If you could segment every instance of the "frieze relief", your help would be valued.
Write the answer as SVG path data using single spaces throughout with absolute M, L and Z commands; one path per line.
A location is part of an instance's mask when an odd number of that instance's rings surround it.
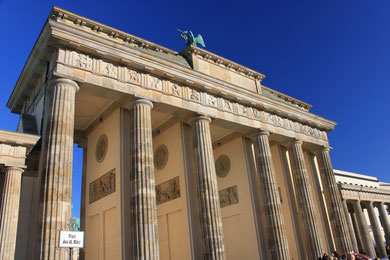
M 121 81 L 142 86 L 161 92 L 199 103 L 205 106 L 213 107 L 223 111 L 235 114 L 252 119 L 257 120 L 279 127 L 297 132 L 320 139 L 327 140 L 325 131 L 322 131 L 292 120 L 251 107 L 246 106 L 220 97 L 185 86 L 180 85 L 151 75 L 147 73 L 139 72 L 123 66 L 118 66 L 111 63 L 69 50 L 59 49 L 58 58 L 58 62 L 85 70 L 111 77 Z M 167 83 L 165 88 L 163 83 Z M 142 81 L 142 78 L 147 79 Z M 118 73 L 120 71 L 124 72 Z
M 90 204 L 107 196 L 115 192 L 116 188 L 116 176 L 115 169 L 114 169 L 99 178 L 89 184 L 89 204 Z
M 220 207 L 222 208 L 235 204 L 239 203 L 239 199 L 238 194 L 237 187 L 236 185 L 219 191 Z
M 156 191 L 156 204 L 159 205 L 163 203 L 167 202 L 180 197 L 181 196 L 180 189 L 180 184 L 179 177 L 176 177 L 172 179 L 160 184 L 155 187 Z

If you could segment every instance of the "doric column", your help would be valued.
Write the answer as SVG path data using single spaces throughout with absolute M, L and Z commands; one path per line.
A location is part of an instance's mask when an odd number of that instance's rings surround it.
M 343 252 L 348 252 L 353 250 L 350 235 L 346 218 L 343 208 L 341 197 L 334 175 L 333 169 L 329 154 L 329 148 L 325 146 L 317 155 L 321 177 L 328 206 L 329 218 L 331 222 L 332 228 L 337 250 Z
M 75 95 L 79 88 L 76 82 L 68 79 L 57 79 L 49 82 L 48 86 L 51 93 L 51 110 L 47 122 L 47 136 L 45 145 L 47 151 L 44 158 L 45 162 L 41 174 L 41 224 L 40 243 L 40 259 L 65 259 L 68 253 L 67 249 L 59 249 L 59 230 L 68 230 L 67 224 L 69 223 L 71 216 L 72 169 L 73 157 L 73 142 L 74 126 L 75 104 Z
M 359 227 L 358 227 L 356 215 L 353 209 L 351 210 L 349 210 L 350 215 L 354 231 L 356 239 L 357 245 L 357 251 L 355 252 L 358 252 L 364 247 L 359 230 Z
M 382 234 L 379 225 L 378 221 L 377 216 L 374 210 L 373 203 L 370 201 L 366 203 L 366 204 L 371 225 L 375 240 L 376 244 L 377 251 L 380 257 L 382 258 L 387 257 L 386 251 Z
M 346 218 L 349 228 L 351 239 L 351 240 L 353 247 L 354 251 L 358 252 L 359 250 L 359 249 L 355 233 L 351 218 L 350 214 L 349 213 L 348 206 L 346 200 L 342 200 L 345 212 Z
M 14 259 L 16 245 L 17 231 L 19 213 L 19 209 L 21 186 L 21 181 L 23 169 L 16 167 L 7 167 L 5 173 L 1 199 L 0 218 L 0 259 L 5 259 L 10 260 Z
M 257 170 L 260 180 L 261 185 L 260 189 L 263 197 L 265 220 L 266 219 L 267 240 L 271 259 L 290 259 L 288 245 L 281 207 L 281 203 L 277 185 L 274 167 L 268 138 L 269 134 L 267 131 L 260 130 L 256 137 L 254 139 L 255 154 L 257 166 Z
M 210 130 L 210 126 L 211 118 L 204 116 L 198 116 L 192 122 L 194 152 L 197 174 L 199 197 L 199 206 L 201 222 L 204 251 L 204 259 L 225 259 L 226 255 L 225 250 L 223 235 L 222 221 L 216 175 L 214 160 Z
M 376 255 L 374 247 L 368 230 L 368 226 L 360 204 L 360 201 L 354 200 L 356 201 L 352 201 L 353 206 L 355 215 L 357 220 L 358 228 L 360 232 L 361 237 L 363 246 L 363 248 L 369 255 L 369 256 L 373 257 Z
M 302 148 L 303 141 L 295 140 L 291 146 L 290 151 L 290 158 L 292 169 L 298 207 L 299 212 L 305 228 L 308 245 L 307 246 L 307 257 L 310 259 L 316 259 L 323 254 L 324 251 L 322 245 L 321 237 L 320 233 L 318 229 L 319 227 L 317 219 L 318 219 L 315 213 L 315 208 L 312 194 L 308 178 L 307 169 Z
M 384 231 L 387 244 L 388 245 L 390 245 L 390 226 L 388 218 L 386 208 L 385 210 L 385 205 L 381 202 L 380 201 L 377 205 L 379 211 L 381 224 Z
M 155 186 L 155 179 L 153 159 L 151 112 L 153 105 L 149 100 L 140 99 L 134 101 L 129 104 L 128 108 L 130 112 L 130 161 L 131 215 L 132 251 L 133 255 L 132 259 L 143 260 L 155 260 L 159 259 L 158 229 L 157 222 L 157 212 Z

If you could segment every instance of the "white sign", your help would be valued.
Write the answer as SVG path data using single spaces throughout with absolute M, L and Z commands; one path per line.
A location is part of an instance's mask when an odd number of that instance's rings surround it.
M 82 231 L 60 231 L 60 240 L 59 247 L 64 248 L 83 248 L 84 246 L 84 232 Z

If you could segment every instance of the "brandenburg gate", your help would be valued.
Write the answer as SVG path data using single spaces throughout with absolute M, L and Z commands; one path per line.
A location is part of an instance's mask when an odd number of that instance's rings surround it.
M 0 159 L 2 178 L 0 242 L 0 259 L 67 259 L 67 250 L 59 247 L 59 231 L 67 230 L 71 212 L 73 144 L 83 148 L 81 211 L 81 228 L 85 233 L 85 248 L 79 253 L 82 259 L 316 259 L 325 252 L 370 249 L 364 237 L 364 222 L 361 218 L 359 205 L 353 202 L 343 200 L 334 176 L 327 133 L 335 128 L 336 123 L 311 113 L 311 105 L 261 85 L 264 75 L 191 44 L 180 53 L 61 9 L 53 7 L 6 106 L 13 112 L 22 115 L 17 133 L 0 131 Z M 359 244 L 351 226 L 351 203 L 356 213 L 356 223 L 361 229 Z M 379 203 L 380 211 L 384 214 L 384 204 Z M 368 203 L 369 212 L 374 204 Z

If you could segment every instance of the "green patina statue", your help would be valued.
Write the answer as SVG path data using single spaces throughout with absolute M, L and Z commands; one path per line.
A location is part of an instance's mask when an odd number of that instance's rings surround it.
M 199 33 L 197 37 L 194 37 L 192 31 L 182 31 L 178 29 L 177 29 L 181 34 L 181 36 L 186 42 L 187 47 L 189 45 L 199 46 L 198 45 L 198 44 L 203 47 L 206 47 L 204 43 L 204 41 L 201 35 Z

